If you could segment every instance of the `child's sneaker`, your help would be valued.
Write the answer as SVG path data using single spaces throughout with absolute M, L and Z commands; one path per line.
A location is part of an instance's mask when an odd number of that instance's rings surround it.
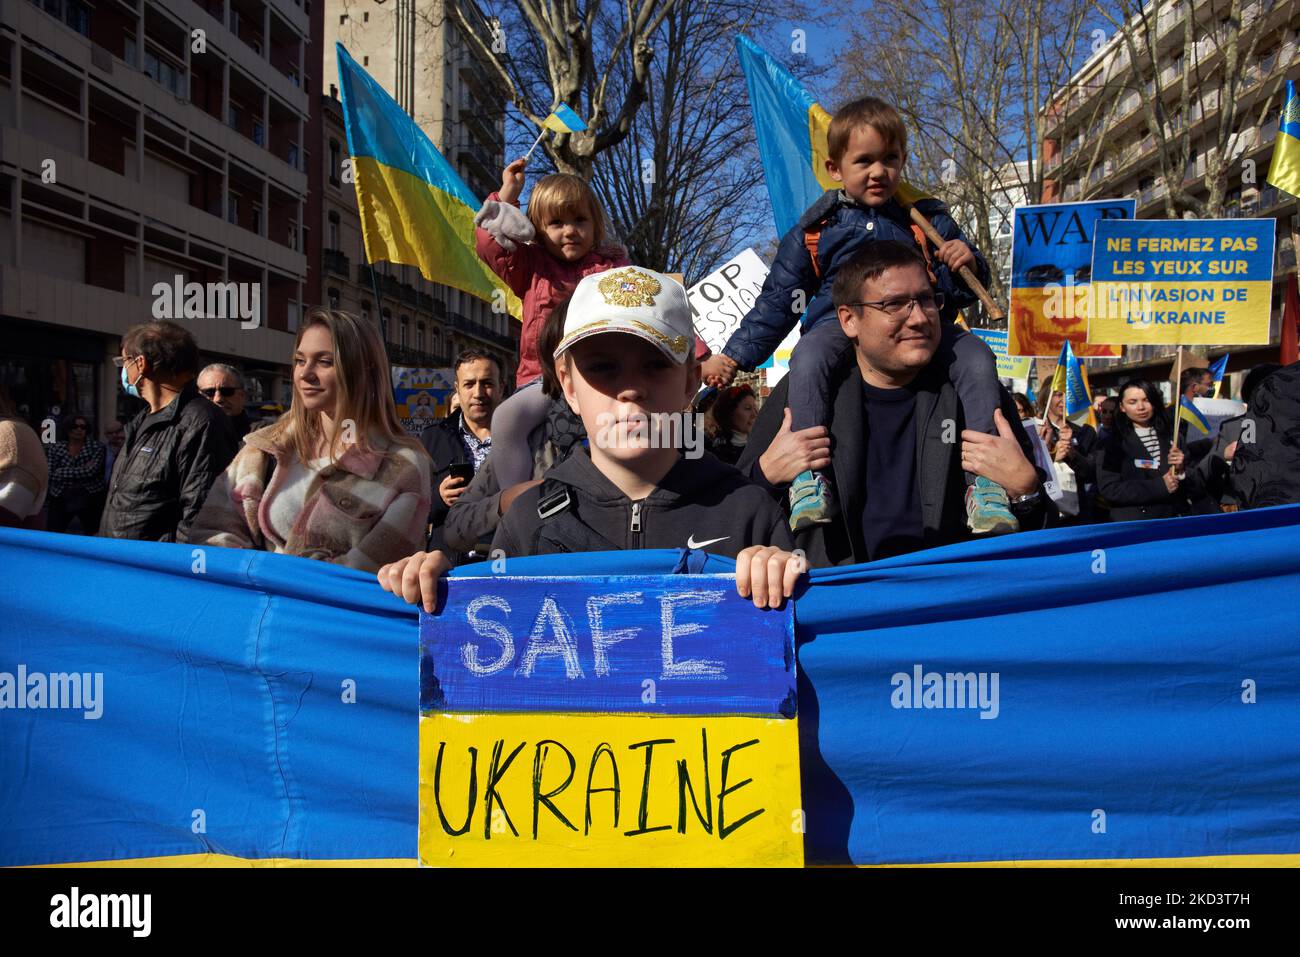
M 789 522 L 792 531 L 797 531 L 819 524 L 828 524 L 835 514 L 836 510 L 830 484 L 821 472 L 803 471 L 792 481 L 789 493 L 791 516 Z
M 966 505 L 969 529 L 976 534 L 1006 534 L 1020 531 L 1019 522 L 1010 510 L 1008 496 L 1001 486 L 982 476 L 978 476 L 975 482 L 966 489 Z

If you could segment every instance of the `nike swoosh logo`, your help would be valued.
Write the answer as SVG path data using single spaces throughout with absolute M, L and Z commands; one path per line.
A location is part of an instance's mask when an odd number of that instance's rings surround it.
M 693 534 L 688 538 L 687 547 L 690 549 L 699 549 L 714 543 L 729 539 L 732 536 L 725 536 L 700 542 L 694 541 Z

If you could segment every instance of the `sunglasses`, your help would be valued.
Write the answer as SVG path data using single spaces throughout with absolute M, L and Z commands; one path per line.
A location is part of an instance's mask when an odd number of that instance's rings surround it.
M 71 425 L 70 429 L 76 429 L 85 430 L 89 427 L 84 423 L 80 422 L 76 422 Z
M 213 387 L 215 388 L 199 389 L 201 394 L 210 399 L 215 395 L 219 393 L 221 397 L 230 397 L 240 390 L 236 387 Z

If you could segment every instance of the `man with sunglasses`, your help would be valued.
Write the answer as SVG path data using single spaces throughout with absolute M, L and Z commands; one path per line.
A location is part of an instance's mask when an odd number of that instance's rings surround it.
M 230 365 L 223 363 L 211 363 L 200 372 L 197 382 L 200 394 L 216 404 L 227 416 L 237 441 L 241 441 L 250 430 L 252 423 L 245 411 L 246 395 L 244 380 L 240 372 Z
M 967 538 L 966 473 L 984 477 L 1004 488 L 1021 529 L 1043 527 L 1048 513 L 1040 472 L 1032 465 L 1032 449 L 1020 423 L 1011 395 L 999 386 L 1000 406 L 994 414 L 996 436 L 965 428 L 965 416 L 952 379 L 951 358 L 940 345 L 941 296 L 933 289 L 924 260 L 911 245 L 887 241 L 868 244 L 841 267 L 834 283 L 833 300 L 841 330 L 853 342 L 852 361 L 842 364 L 831 377 L 831 424 L 792 432 L 785 379 L 767 400 L 737 467 L 782 499 L 789 482 L 804 471 L 831 468 L 843 505 L 835 520 L 798 531 L 794 539 L 813 566 L 867 562 Z

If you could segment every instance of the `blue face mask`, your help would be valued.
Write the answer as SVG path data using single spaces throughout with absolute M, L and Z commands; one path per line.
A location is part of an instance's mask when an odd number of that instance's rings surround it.
M 123 389 L 128 395 L 136 398 L 140 398 L 140 394 L 137 386 L 129 382 L 127 370 L 125 364 L 121 370 L 120 380 Z

